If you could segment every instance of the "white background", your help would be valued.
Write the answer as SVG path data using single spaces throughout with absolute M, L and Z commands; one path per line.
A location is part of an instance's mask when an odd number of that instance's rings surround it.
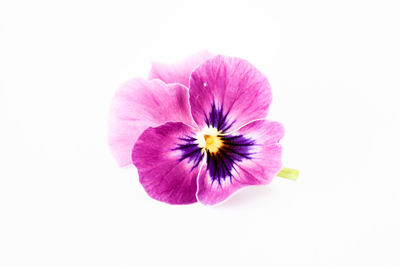
M 1 1 L 0 10 L 0 120 L 0 266 L 321 266 L 400 266 L 399 165 L 400 138 L 399 119 L 400 62 L 399 9 L 395 1 L 200 1 L 11 1 Z M 151 61 L 175 62 L 203 49 L 218 53 L 245 58 L 266 74 L 271 83 L 274 96 L 269 118 L 285 124 L 286 135 L 282 141 L 284 166 L 301 169 L 298 182 L 277 178 L 269 186 L 244 189 L 218 207 L 205 207 L 198 204 L 186 206 L 170 206 L 148 198 L 139 182 L 135 168 L 119 169 L 107 148 L 107 117 L 112 96 L 118 85 L 132 77 L 147 77 Z

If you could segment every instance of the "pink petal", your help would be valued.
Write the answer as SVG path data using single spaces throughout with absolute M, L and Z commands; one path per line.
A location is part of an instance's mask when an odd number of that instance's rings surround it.
M 268 113 L 268 109 L 272 99 L 270 87 L 266 77 L 247 61 L 241 59 L 218 55 L 204 62 L 192 72 L 189 87 L 191 109 L 193 117 L 197 124 L 202 128 L 206 126 L 207 117 L 212 111 L 213 104 L 217 111 L 223 110 L 231 125 L 230 130 L 235 129 L 255 119 L 264 119 Z
M 195 125 L 191 116 L 187 88 L 178 84 L 167 85 L 161 81 L 157 80 L 150 81 L 143 79 L 132 79 L 120 87 L 115 94 L 111 108 L 109 124 L 109 144 L 112 152 L 120 166 L 125 166 L 131 164 L 131 153 L 136 140 L 145 129 L 150 126 L 157 126 L 169 121 L 180 121 L 190 125 Z
M 149 79 L 159 79 L 167 83 L 179 83 L 189 87 L 189 80 L 191 72 L 201 63 L 205 60 L 213 56 L 209 51 L 203 51 L 189 57 L 184 61 L 177 64 L 165 64 L 154 62 L 149 75 Z
M 202 168 L 201 172 L 198 179 L 198 189 L 197 198 L 202 203 L 212 205 L 220 202 L 224 200 L 239 189 L 249 185 L 258 185 L 270 183 L 273 178 L 281 169 L 281 147 L 278 142 L 284 136 L 284 129 L 281 123 L 264 120 L 259 120 L 250 123 L 240 129 L 235 133 L 254 140 L 256 144 L 251 148 L 252 158 L 237 162 L 232 173 L 232 180 L 228 177 L 223 180 L 220 184 L 216 181 L 212 182 L 210 175 L 206 168 Z
M 194 135 L 193 129 L 183 123 L 175 122 L 169 122 L 156 128 L 150 127 L 144 131 L 137 141 L 132 152 L 132 159 L 134 164 L 138 169 L 140 181 L 148 194 L 154 199 L 172 204 L 188 204 L 197 202 L 196 195 L 197 186 L 196 182 L 199 170 L 199 166 L 193 167 L 192 161 L 189 157 L 182 159 L 183 151 L 177 148 L 183 138 L 187 138 Z

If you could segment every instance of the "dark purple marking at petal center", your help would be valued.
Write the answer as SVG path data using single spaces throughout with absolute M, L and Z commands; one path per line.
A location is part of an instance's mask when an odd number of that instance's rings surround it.
M 227 118 L 228 113 L 224 114 L 222 107 L 218 109 L 213 102 L 211 110 L 208 116 L 205 116 L 205 120 L 208 127 L 216 128 L 221 134 L 216 136 L 222 141 L 222 146 L 215 152 L 211 152 L 206 148 L 200 147 L 195 136 L 195 132 L 192 136 L 188 136 L 179 139 L 180 141 L 174 150 L 180 150 L 182 153 L 179 161 L 187 159 L 189 163 L 193 164 L 192 170 L 198 167 L 206 154 L 206 168 L 213 182 L 217 181 L 220 185 L 222 180 L 226 180 L 228 177 L 232 182 L 233 172 L 237 164 L 246 159 L 251 159 L 252 157 L 251 147 L 256 145 L 255 140 L 239 135 L 232 134 L 228 135 L 223 135 L 232 125 Z
M 220 107 L 215 106 L 217 105 L 213 101 L 211 108 L 211 110 L 208 115 L 204 114 L 205 120 L 206 123 L 208 127 L 213 127 L 218 129 L 221 133 L 225 133 L 227 130 L 231 128 L 235 121 L 229 122 L 228 117 L 229 111 L 225 113 L 224 114 L 223 105 Z
M 245 137 L 241 135 L 229 135 L 227 136 L 219 136 L 221 139 L 223 144 L 217 152 L 213 153 L 207 152 L 207 169 L 211 178 L 213 182 L 217 181 L 220 185 L 222 179 L 224 180 L 228 178 L 232 181 L 232 172 L 235 168 L 238 162 L 240 162 L 245 159 L 251 159 L 252 153 L 250 150 L 251 146 L 255 145 L 255 141 Z
M 186 138 L 180 138 L 178 139 L 182 142 L 176 146 L 173 150 L 180 150 L 182 153 L 181 158 L 180 156 L 179 161 L 184 161 L 182 160 L 188 159 L 190 164 L 191 162 L 193 165 L 191 171 L 192 171 L 199 165 L 202 160 L 204 155 L 202 152 L 202 148 L 198 146 L 196 138 L 189 136 L 184 137 Z M 195 135 L 193 132 L 193 136 Z

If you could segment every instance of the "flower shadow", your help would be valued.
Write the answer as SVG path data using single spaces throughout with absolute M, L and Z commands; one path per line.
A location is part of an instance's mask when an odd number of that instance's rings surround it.
M 227 209 L 241 207 L 248 207 L 256 205 L 256 203 L 270 202 L 275 197 L 279 190 L 280 189 L 270 185 L 265 186 L 251 186 L 245 187 L 241 189 L 235 193 L 230 197 L 220 204 L 215 206 L 216 208 Z

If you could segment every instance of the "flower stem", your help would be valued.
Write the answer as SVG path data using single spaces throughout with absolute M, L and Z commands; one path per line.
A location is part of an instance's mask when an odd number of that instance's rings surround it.
M 280 172 L 276 175 L 279 177 L 280 177 L 292 180 L 294 181 L 297 180 L 297 179 L 299 175 L 299 170 L 295 169 L 287 168 L 282 168 Z

